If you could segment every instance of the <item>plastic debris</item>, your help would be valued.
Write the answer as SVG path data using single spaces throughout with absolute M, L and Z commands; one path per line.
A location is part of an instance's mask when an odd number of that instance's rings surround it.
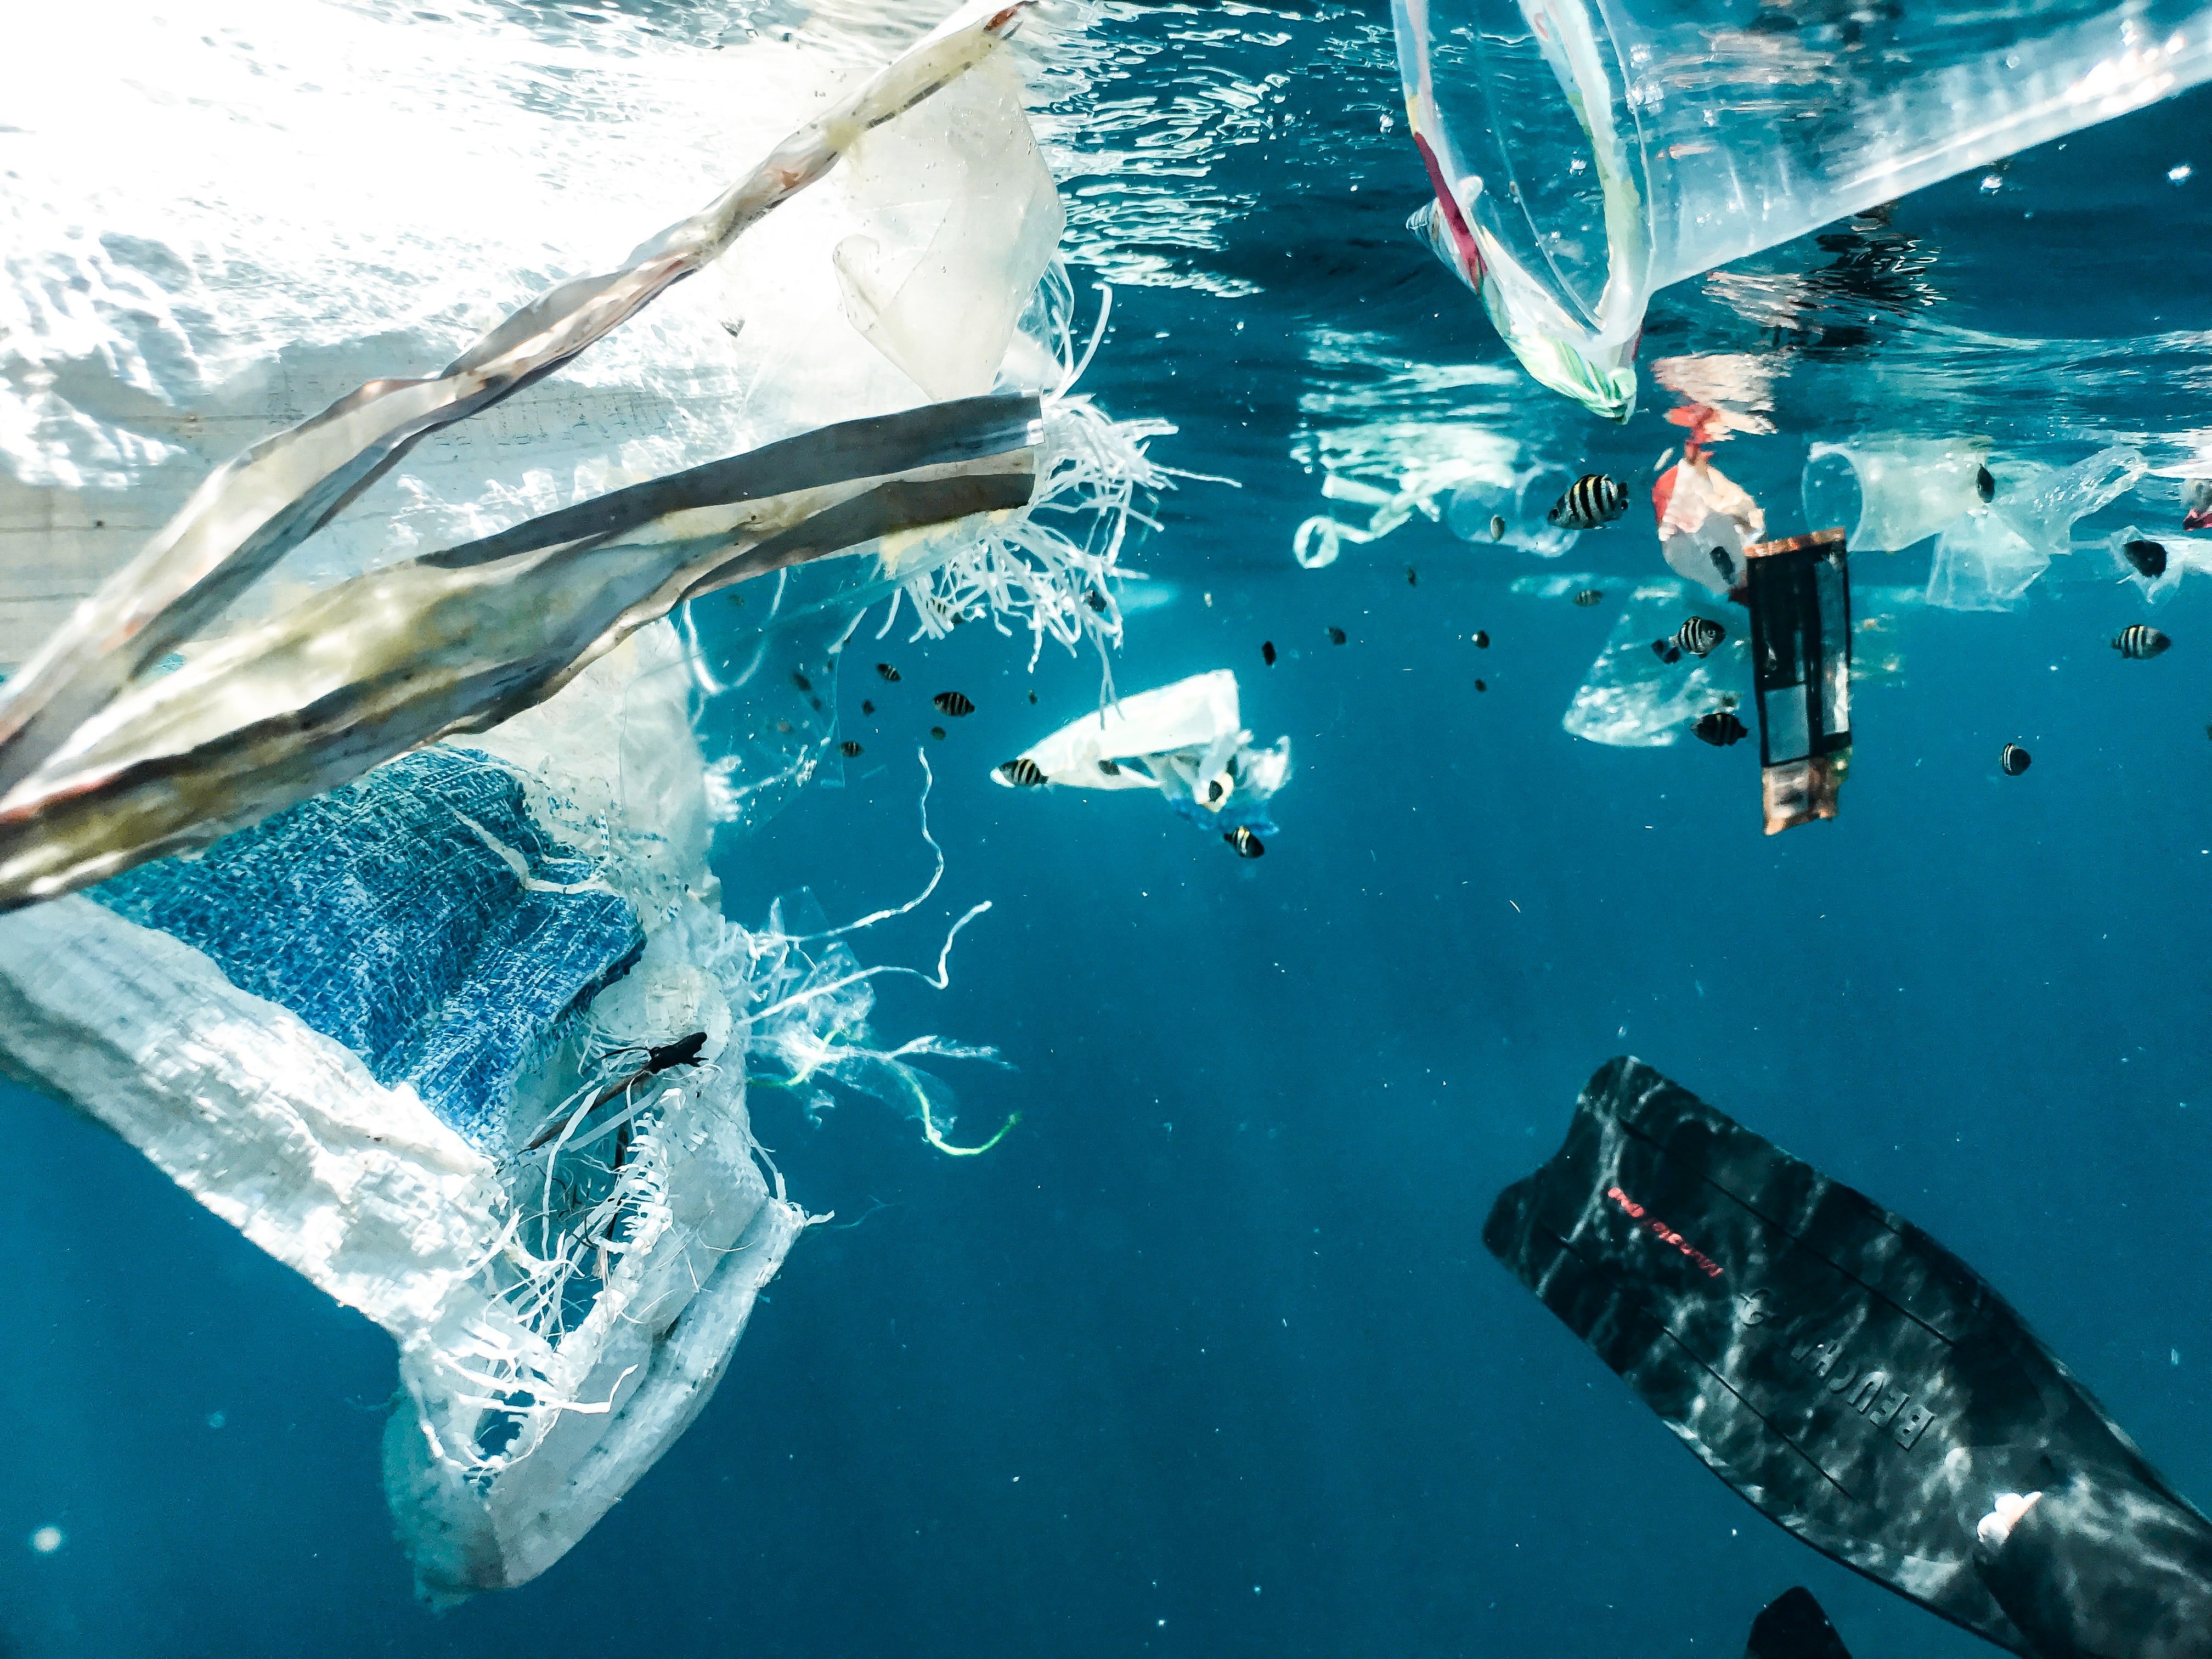
M 1745 580 L 1744 549 L 1765 536 L 1765 514 L 1750 495 L 1713 466 L 1702 450 L 1693 443 L 1686 445 L 1684 458 L 1659 477 L 1652 496 L 1663 557 L 1675 573 L 1723 597 L 1742 587 Z
M 2130 524 L 2109 538 L 2115 568 L 2151 603 L 2162 604 L 2172 599 L 2187 574 L 2212 574 L 2212 539 L 2148 532 Z M 2149 540 L 2164 550 L 2163 570 L 2156 577 L 2147 575 L 2123 550 L 2129 544 Z
M 1988 442 L 1977 439 L 1929 440 L 1876 436 L 1844 445 L 1817 442 L 1810 447 L 1801 487 L 1808 523 L 1844 529 L 1850 546 L 1862 553 L 1901 550 L 1944 530 L 1981 505 L 1975 478 L 1989 456 Z
M 1024 112 L 1019 77 L 1010 64 L 994 59 L 965 76 L 899 125 L 864 134 L 849 149 L 844 190 L 855 204 L 893 222 L 906 234 L 900 247 L 883 234 L 853 236 L 838 244 L 832 257 L 848 316 L 855 328 L 936 400 L 968 397 L 990 392 L 1021 316 L 1057 247 L 1065 223 L 1065 211 Z
M 1224 668 L 1121 699 L 1056 731 L 992 773 L 1001 786 L 1019 787 L 1026 762 L 1050 785 L 1114 790 L 1158 789 L 1181 815 L 1202 828 L 1224 834 L 1243 826 L 1264 837 L 1277 834 L 1266 805 L 1290 778 L 1291 742 L 1286 735 L 1270 748 L 1257 748 L 1241 722 L 1237 684 L 1233 672 Z
M 1767 835 L 1834 815 L 1850 760 L 1850 669 L 1853 645 L 1847 557 L 1843 532 L 1831 530 L 1747 548 L 1752 657 L 1761 746 L 1763 811 Z
M 2029 480 L 2004 487 L 1986 507 L 1977 503 L 1945 532 L 1938 544 L 1929 584 L 1929 603 L 1946 609 L 2001 611 L 2014 608 L 2057 556 L 2069 552 L 2074 521 L 2098 511 L 2135 484 L 2146 470 L 2142 456 L 2132 448 L 2113 446 L 2070 467 L 2045 471 Z
M 1574 474 L 1564 466 L 1541 465 L 1522 470 L 1503 483 L 1485 479 L 1466 483 L 1453 492 L 1445 507 L 1445 524 L 1455 537 L 1479 548 L 1503 544 L 1542 557 L 1559 557 L 1576 544 L 1581 532 L 1551 522 L 1549 511 L 1574 482 Z
M 1679 629 L 1685 612 L 1705 591 L 1675 580 L 1658 580 L 1638 585 L 1620 612 L 1605 646 L 1575 694 L 1562 724 L 1571 735 L 1620 748 L 1668 746 L 1682 742 L 1697 720 L 1718 707 L 1731 706 L 1748 694 L 1747 646 L 1741 638 L 1727 638 L 1709 657 L 1679 659 L 1671 665 L 1655 654 L 1651 641 Z
M 1769 27 L 1774 9 L 1737 19 L 1655 4 L 1598 6 L 1593 0 L 1529 0 L 1504 24 L 1486 0 L 1394 0 L 1393 13 L 1412 135 L 1434 194 L 1413 224 L 1448 266 L 1477 293 L 1498 333 L 1534 379 L 1607 417 L 1625 421 L 1636 404 L 1635 353 L 1653 292 L 1963 171 L 2118 115 L 2212 76 L 2212 58 L 2185 27 L 2147 38 L 2134 5 L 2033 6 L 2000 29 L 1970 29 L 1938 8 L 1887 7 L 1850 21 L 1850 74 L 1835 73 L 1832 52 L 1789 27 Z M 2094 85 L 2096 97 L 2051 99 L 2041 88 Z
M 386 1437 L 386 1492 L 425 1594 L 438 1601 L 530 1579 L 556 1559 L 665 1450 L 710 1395 L 755 1302 L 805 1219 L 763 1169 L 745 1114 L 746 1051 L 787 1042 L 793 1024 L 828 1034 L 853 1018 L 838 999 L 818 1005 L 763 972 L 778 953 L 713 912 L 701 767 L 684 710 L 690 684 L 675 635 L 662 624 L 605 657 L 553 701 L 471 746 L 431 747 L 224 842 L 204 859 L 149 865 L 106 886 L 0 918 L 0 1046 L 9 1066 L 98 1117 L 255 1243 L 394 1334 L 406 1396 Z

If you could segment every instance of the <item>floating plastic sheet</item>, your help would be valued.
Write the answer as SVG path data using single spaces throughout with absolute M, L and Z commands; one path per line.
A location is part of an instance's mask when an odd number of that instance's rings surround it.
M 1548 514 L 1576 478 L 1568 469 L 1552 465 L 1522 469 L 1504 481 L 1482 480 L 1461 486 L 1451 493 L 1444 512 L 1447 526 L 1456 538 L 1479 547 L 1504 544 L 1543 557 L 1559 557 L 1574 546 L 1582 532 L 1551 523 Z
M 1241 826 L 1264 836 L 1275 834 L 1266 805 L 1289 779 L 1291 746 L 1286 735 L 1271 748 L 1255 748 L 1252 732 L 1241 723 L 1237 684 L 1233 672 L 1224 668 L 1121 699 L 1056 731 L 992 774 L 1000 784 L 1015 787 L 1018 761 L 1033 763 L 1044 783 L 1083 788 L 1159 790 L 1185 817 L 1204 828 L 1226 832 Z
M 1638 585 L 1627 598 L 1604 647 L 1578 689 L 1562 722 L 1568 732 L 1593 742 L 1622 747 L 1668 746 L 1680 742 L 1697 719 L 1717 708 L 1736 707 L 1749 692 L 1748 655 L 1741 611 L 1714 603 L 1705 588 L 1661 579 Z M 1693 613 L 1723 623 L 1729 636 L 1705 659 L 1686 655 L 1670 665 L 1652 649 L 1654 641 L 1671 638 Z M 1579 590 L 1586 579 L 1522 579 L 1548 584 L 1543 588 L 1514 586 L 1547 598 Z
M 1959 173 L 2147 104 L 2212 76 L 2212 13 L 2198 0 L 2087 5 L 2040 0 L 2000 10 L 1949 5 L 1706 9 L 1593 0 L 1395 0 L 1393 10 L 1411 127 L 1435 196 L 1417 225 L 1449 266 L 1477 292 L 1500 335 L 1534 379 L 1603 416 L 1625 420 L 1636 403 L 1634 356 L 1650 296 L 1658 289 Z
M 1749 495 L 1715 467 L 1701 448 L 1686 444 L 1684 458 L 1661 475 L 1652 493 L 1662 553 L 1671 569 L 1723 598 L 1740 589 L 1745 583 L 1744 549 L 1765 536 L 1765 514 Z
M 1852 635 L 1848 568 L 1844 532 L 1831 530 L 1747 549 L 1753 668 L 1761 744 L 1762 793 L 1766 834 L 1834 815 L 1850 760 Z
M 64 574 L 97 592 L 6 686 L 0 743 L 11 869 L 0 927 L 0 1066 L 108 1123 L 205 1205 L 398 1340 L 405 1400 L 386 1436 L 386 1487 L 422 1591 L 435 1601 L 528 1580 L 559 1558 L 658 1458 L 712 1393 L 752 1306 L 805 1219 L 765 1165 L 744 1112 L 749 1075 L 863 1084 L 910 1104 L 933 1146 L 961 1153 L 917 1056 L 983 1054 L 926 1037 L 885 1052 L 867 1046 L 871 975 L 833 929 L 739 928 L 720 915 L 708 848 L 725 803 L 691 728 L 696 704 L 758 689 L 717 681 L 698 613 L 752 576 L 764 665 L 784 624 L 811 629 L 805 657 L 833 657 L 870 598 L 911 597 L 926 632 L 968 613 L 1070 642 L 1107 636 L 1080 599 L 1114 568 L 1151 427 L 1116 427 L 1076 394 L 1066 282 L 1047 272 L 1042 320 L 1012 330 L 1054 204 L 953 167 L 938 220 L 879 215 L 873 316 L 890 351 L 945 295 L 892 256 L 961 215 L 968 319 L 1010 389 L 916 408 L 918 385 L 846 324 L 830 250 L 857 228 L 854 211 L 781 210 L 760 237 L 784 262 L 726 258 L 735 234 L 991 56 L 1022 8 L 982 3 L 832 99 L 817 75 L 771 80 L 802 123 L 763 167 L 605 275 L 547 284 L 548 246 L 487 282 L 465 232 L 378 239 L 384 263 L 315 264 L 249 169 L 219 210 L 134 242 L 142 179 L 118 181 L 112 234 L 88 267 L 26 237 L 6 250 L 9 300 L 31 295 L 29 326 L 7 330 L 0 417 L 12 489 L 91 514 L 112 489 L 140 510 L 124 532 L 151 541 L 119 581 L 112 560 Z M 328 141 L 303 88 L 334 49 L 393 71 L 355 119 L 450 131 L 455 79 L 508 89 L 447 27 L 304 3 L 258 18 L 284 50 L 261 62 L 246 28 L 205 36 L 223 93 L 170 94 L 212 61 L 185 36 L 150 28 L 145 105 L 221 111 L 206 155 L 265 154 L 282 112 Z M 127 415 L 137 397 L 207 411 L 199 447 L 132 444 Z M 980 155 L 1017 159 L 1002 88 L 967 108 Z M 556 119 L 537 137 L 580 215 L 622 192 L 583 190 Z M 289 374 L 283 399 L 201 369 L 267 360 Z M 573 58 L 521 76 L 518 104 L 595 74 Z M 417 283 L 456 258 L 453 308 L 422 324 Z M 176 475 L 279 425 L 180 500 Z M 810 587 L 811 559 L 848 548 L 870 555 Z M 179 143 L 147 169 L 167 184 L 202 154 Z M 493 477 L 529 444 L 550 465 L 509 483 Z M 390 367 L 451 360 L 427 380 L 384 379 Z M 658 134 L 647 74 L 629 110 Z M 810 730 L 788 760 L 804 766 L 830 738 Z M 1048 501 L 1070 514 L 1049 529 L 1023 511 Z M 775 663 L 777 695 L 819 698 Z M 715 372 L 665 379 L 696 354 Z M 266 235 L 256 260 L 225 236 Z M 90 294 L 74 319 L 46 301 Z
M 691 672 L 666 623 L 635 636 L 548 702 L 477 740 L 422 750 L 221 843 L 204 859 L 151 864 L 103 887 L 0 917 L 0 1066 L 98 1117 L 254 1242 L 393 1334 L 405 1395 L 385 1440 L 386 1491 L 424 1595 L 440 1601 L 526 1581 L 560 1558 L 664 1451 L 711 1395 L 761 1288 L 805 1222 L 761 1156 L 745 1112 L 749 1073 L 858 1083 L 917 1106 L 930 1139 L 952 1151 L 912 1055 L 986 1055 L 925 1037 L 890 1054 L 866 1047 L 869 975 L 831 932 L 793 936 L 780 910 L 757 933 L 730 925 L 714 910 L 702 762 L 686 719 Z
M 2029 479 L 2002 487 L 1987 509 L 1978 506 L 1947 529 L 1938 544 L 1928 589 L 1929 604 L 1946 609 L 1999 611 L 2014 608 L 2057 556 L 2070 552 L 2073 522 L 2100 509 L 2134 485 L 2146 470 L 2142 456 L 2132 448 L 2113 446 L 2069 467 L 2044 471 Z
M 1989 457 L 1988 441 L 1968 438 L 1944 440 L 1872 437 L 1845 445 L 1817 442 L 1810 447 L 1801 489 L 1808 523 L 1845 526 L 1850 545 L 1862 552 L 1899 551 L 1941 532 L 1984 504 L 1976 482 Z
M 2187 574 L 2212 574 L 2212 539 L 2148 532 L 2131 523 L 2114 534 L 2108 542 L 2114 568 L 2152 604 L 2163 604 L 2172 599 Z M 2154 577 L 2145 575 L 2122 550 L 2129 544 L 2146 541 L 2155 544 L 2162 551 L 2165 562 L 2164 570 Z

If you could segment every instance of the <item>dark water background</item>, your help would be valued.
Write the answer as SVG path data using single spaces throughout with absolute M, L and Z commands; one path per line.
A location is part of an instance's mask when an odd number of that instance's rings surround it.
M 1426 362 L 1503 358 L 1462 294 L 1396 230 L 1423 186 L 1403 142 L 1351 142 L 1397 100 L 1367 14 L 1293 12 L 1305 131 L 1223 159 L 1217 176 L 1259 197 L 1217 262 L 1263 284 L 1243 297 L 1125 289 L 1091 386 L 1109 410 L 1180 421 L 1161 458 L 1243 481 L 1171 495 L 1140 559 L 1176 596 L 1135 618 L 1115 678 L 1127 690 L 1229 665 L 1260 739 L 1291 733 L 1297 764 L 1266 859 L 1244 864 L 1145 798 L 1004 791 L 985 770 L 1096 699 L 1096 665 L 1049 658 L 1030 682 L 1012 645 L 974 627 L 938 648 L 902 647 L 903 684 L 842 687 L 846 719 L 883 768 L 810 795 L 720 866 L 736 919 L 804 884 L 841 918 L 906 896 L 927 872 L 911 811 L 928 692 L 957 685 L 979 708 L 940 744 L 933 820 L 951 861 L 940 905 L 865 936 L 871 960 L 931 961 L 945 919 L 985 896 L 996 907 L 961 937 L 949 993 L 887 982 L 878 1029 L 997 1042 L 1017 1069 L 960 1074 L 964 1135 L 1024 1115 L 990 1156 L 943 1159 L 890 1111 L 855 1099 L 816 1126 L 760 1091 L 756 1125 L 805 1203 L 862 1223 L 800 1241 L 699 1424 L 574 1552 L 537 1583 L 434 1617 L 415 1606 L 378 1483 L 391 1343 L 206 1215 L 125 1146 L 46 1101 L 0 1091 L 15 1188 L 9 1316 L 0 1342 L 0 1652 L 107 1656 L 481 1655 L 836 1656 L 1734 1655 L 1753 1611 L 1790 1583 L 1811 1585 L 1860 1656 L 1965 1655 L 1978 1644 L 1796 1545 L 1727 1492 L 1480 1247 L 1490 1199 L 1553 1149 L 1583 1079 L 1609 1054 L 1635 1052 L 1766 1135 L 1927 1226 L 1998 1285 L 2185 1492 L 2212 1500 L 2212 1084 L 2204 1036 L 2212 1012 L 2212 599 L 2189 587 L 2156 620 L 2179 643 L 2156 662 L 2123 663 L 2104 641 L 2144 611 L 2103 577 L 2046 584 L 2018 615 L 1904 614 L 1904 681 L 1863 690 L 1840 820 L 1763 838 L 1753 749 L 1605 750 L 1567 737 L 1559 720 L 1614 614 L 1507 592 L 1533 567 L 1467 549 L 1425 520 L 1310 574 L 1285 553 L 1319 481 L 1289 454 L 1310 383 L 1301 331 L 1349 318 Z M 2021 455 L 2063 465 L 2101 432 L 2179 433 L 2204 402 L 2201 354 L 2143 338 L 2212 325 L 2208 182 L 2166 183 L 2179 160 L 2212 174 L 2212 99 L 2200 94 L 2020 161 L 1993 198 L 1963 179 L 1900 205 L 1895 224 L 1935 248 L 1944 325 L 2033 340 L 2122 339 L 2117 380 L 2087 380 L 2051 357 L 1966 395 L 1946 419 L 2015 434 Z M 1808 437 L 1838 435 L 1838 397 L 1942 386 L 1942 337 L 1901 337 L 1814 368 L 1774 439 L 1739 441 L 1723 460 L 1793 530 L 1786 488 Z M 1622 432 L 1531 398 L 1529 419 L 1566 459 L 1645 468 L 1674 433 L 1650 410 Z M 1741 349 L 1749 327 L 1693 291 L 1655 314 L 1664 349 Z M 1658 570 L 1636 514 L 1565 562 L 1608 577 Z M 1859 580 L 1917 580 L 1927 550 L 1861 559 Z M 1998 774 L 2008 738 L 2035 753 L 2027 776 Z M 1364 41 L 1350 68 L 1315 44 L 1332 33 Z M 69 1540 L 47 1557 L 21 1541 L 50 1522 Z

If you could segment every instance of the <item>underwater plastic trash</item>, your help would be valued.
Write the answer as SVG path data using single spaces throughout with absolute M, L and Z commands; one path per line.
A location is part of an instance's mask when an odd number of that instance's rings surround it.
M 118 883 L 0 919 L 0 1061 L 100 1120 L 247 1237 L 395 1335 L 406 1395 L 386 1438 L 386 1488 L 424 1592 L 437 1600 L 528 1579 L 555 1560 L 646 1470 L 699 1409 L 804 1218 L 762 1176 L 744 1110 L 744 1066 L 733 1057 L 753 955 L 746 936 L 707 908 L 706 825 L 679 647 L 665 624 L 615 651 L 493 746 L 539 757 L 526 775 L 486 750 L 440 745 L 380 768 L 348 788 L 289 810 L 195 860 L 146 866 Z M 614 1097 L 549 1155 L 521 1148 L 556 1106 L 570 1113 L 611 1088 Z M 575 826 L 612 804 L 622 834 L 609 859 L 581 855 Z M 644 1076 L 651 1052 L 690 1038 L 688 1051 Z
M 1016 787 L 1028 762 L 1040 782 L 1085 788 L 1159 790 L 1180 814 L 1202 829 L 1224 834 L 1243 827 L 1263 837 L 1278 833 L 1265 812 L 1267 801 L 1288 781 L 1291 766 L 1290 739 L 1285 735 L 1271 748 L 1255 748 L 1252 732 L 1241 726 L 1237 684 L 1233 672 L 1224 668 L 1115 701 L 1054 732 L 993 772 L 996 782 Z
M 1848 772 L 1851 744 L 1850 702 L 1852 632 L 1845 538 L 1843 531 L 1832 529 L 1747 549 L 1752 658 L 1761 747 L 1763 811 L 1766 834 L 1837 815 L 1838 791 Z
M 1637 399 L 1633 358 L 1650 296 L 1657 289 L 1970 168 L 2152 102 L 2212 76 L 2212 12 L 2199 0 L 2132 0 L 2103 6 L 2048 0 L 1979 11 L 1936 6 L 1674 6 L 1654 0 L 1393 0 L 1410 127 L 1435 192 L 1418 226 L 1449 267 L 1478 292 L 1500 335 L 1534 379 L 1603 416 L 1625 420 Z
M 2068 468 L 2046 470 L 2022 483 L 2001 486 L 1988 508 L 1977 505 L 1947 529 L 1938 544 L 1929 583 L 1929 603 L 1946 609 L 2002 611 L 2014 608 L 2056 556 L 2069 552 L 2073 522 L 2100 509 L 2135 484 L 2146 470 L 2142 456 L 2132 448 L 2117 446 L 2105 449 Z
M 0 917 L 0 1066 L 106 1123 L 249 1239 L 394 1335 L 404 1395 L 384 1437 L 385 1491 L 423 1595 L 436 1602 L 528 1581 L 561 1557 L 678 1437 L 713 1394 L 761 1289 L 807 1221 L 754 1140 L 745 1106 L 749 1075 L 869 1082 L 917 1106 L 932 1141 L 950 1150 L 909 1054 L 987 1055 L 924 1037 L 891 1054 L 866 1048 L 870 975 L 832 933 L 736 927 L 718 914 L 702 758 L 690 726 L 690 663 L 665 622 L 630 637 L 547 702 L 480 738 L 422 749 L 218 843 L 201 858 L 150 863 L 102 886 Z
M 1435 499 L 1441 490 L 1431 483 L 1394 492 L 1333 471 L 1323 480 L 1322 494 L 1326 499 L 1346 501 L 1370 509 L 1369 520 L 1364 525 L 1351 524 L 1329 514 L 1316 515 L 1302 522 L 1294 533 L 1292 556 L 1303 568 L 1316 570 L 1334 563 L 1346 541 L 1359 545 L 1382 538 L 1419 514 L 1433 520 L 1440 515 Z
M 2109 543 L 2115 571 L 2124 576 L 2149 602 L 2160 605 L 2172 599 L 2187 574 L 2212 574 L 2212 539 L 2152 533 L 2130 524 L 2113 535 Z M 2122 550 L 2130 543 L 2151 541 L 2165 551 L 2164 570 L 2154 578 L 2136 568 Z
M 1445 522 L 1453 535 L 1479 548 L 1496 544 L 1508 545 L 1542 557 L 1559 557 L 1576 544 L 1581 532 L 1551 523 L 1547 515 L 1575 480 L 1575 473 L 1565 467 L 1546 465 L 1519 471 L 1506 483 L 1479 479 L 1454 490 L 1445 507 Z
M 1009 64 L 994 61 L 978 67 L 898 125 L 863 136 L 848 151 L 845 189 L 856 204 L 910 222 L 913 244 L 896 264 L 878 238 L 856 235 L 840 243 L 832 256 L 848 316 L 856 328 L 935 400 L 990 392 L 1021 315 L 1061 239 L 1066 214 L 1024 112 L 1019 77 Z
M 570 507 L 470 544 L 380 568 L 325 589 L 189 654 L 182 668 L 119 689 L 65 733 L 58 714 L 88 702 L 110 670 L 100 656 L 41 658 L 25 676 L 27 713 L 8 731 L 16 697 L 0 697 L 0 769 L 15 768 L 14 787 L 0 798 L 0 908 L 58 896 L 151 858 L 204 844 L 425 741 L 494 724 L 542 698 L 629 632 L 686 599 L 905 530 L 1027 505 L 1034 485 L 1040 406 L 1032 396 L 968 399 L 830 428 Z M 163 626 L 153 602 L 118 577 L 79 615 L 146 617 L 142 636 Z M 45 748 L 34 770 L 16 764 L 17 751 Z
M 1671 569 L 1722 597 L 1740 589 L 1745 582 L 1744 549 L 1765 536 L 1765 514 L 1747 493 L 1717 469 L 1698 445 L 1686 443 L 1684 458 L 1661 476 L 1653 492 L 1662 554 Z
M 2014 608 L 2051 562 L 2049 553 L 2022 538 L 2002 514 L 1979 507 L 1949 526 L 1939 540 L 1927 590 L 1929 605 L 1957 611 L 2003 611 Z
M 1576 692 L 1561 724 L 1571 735 L 1619 748 L 1668 746 L 1680 743 L 1698 718 L 1716 709 L 1736 707 L 1748 690 L 1747 647 L 1739 627 L 1710 656 L 1666 663 L 1652 651 L 1652 641 L 1674 634 L 1687 617 L 1712 607 L 1705 588 L 1662 578 L 1638 585 L 1622 608 L 1605 646 Z
M 1990 445 L 1981 439 L 1936 440 L 1877 436 L 1844 444 L 1820 442 L 1811 446 L 1801 483 L 1807 523 L 1845 527 L 1849 546 L 1862 552 L 1899 551 L 1941 532 L 1984 505 L 1976 479 L 1989 457 Z

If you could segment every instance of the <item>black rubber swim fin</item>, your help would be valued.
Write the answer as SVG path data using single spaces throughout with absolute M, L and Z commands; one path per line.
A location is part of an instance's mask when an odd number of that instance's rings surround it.
M 1709 1468 L 1761 1511 L 1824 1553 L 1999 1644 L 2042 1658 L 2212 1655 L 2212 1526 L 2171 1487 L 2008 1305 L 1961 1261 L 1921 1231 L 1750 1133 L 1638 1061 L 1614 1059 L 1586 1087 L 1564 1146 L 1545 1167 L 1500 1195 L 1483 1233 L 1490 1249 L 1639 1395 Z M 2044 1493 L 2001 1547 L 1977 1542 L 1977 1526 L 2000 1493 Z
M 1814 1595 L 1802 1587 L 1793 1587 L 1764 1608 L 1752 1624 L 1744 1659 L 1852 1659 Z

